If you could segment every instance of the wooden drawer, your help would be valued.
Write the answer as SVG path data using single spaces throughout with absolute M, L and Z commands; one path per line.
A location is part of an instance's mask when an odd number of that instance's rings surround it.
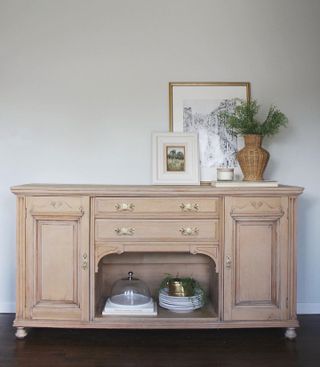
M 152 241 L 156 242 L 171 241 L 181 241 L 185 242 L 190 241 L 205 241 L 207 242 L 218 241 L 219 237 L 217 220 L 134 220 L 96 219 L 95 224 L 95 239 L 97 242 L 112 241 Z
M 217 217 L 219 210 L 219 198 L 202 198 L 192 197 L 170 198 L 141 198 L 118 197 L 114 198 L 95 198 L 95 213 L 96 217 L 120 216 L 121 217 L 146 216 L 147 218 L 151 216 L 162 216 L 166 217 L 171 216 L 188 217 L 192 216 L 197 217 Z

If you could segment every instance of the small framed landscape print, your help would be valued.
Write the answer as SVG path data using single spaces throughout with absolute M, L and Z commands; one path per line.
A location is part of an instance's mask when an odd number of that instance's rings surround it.
M 169 89 L 170 131 L 174 132 L 197 133 L 199 141 L 200 167 L 200 176 L 202 182 L 208 182 L 216 180 L 217 168 L 234 168 L 236 178 L 239 178 L 241 171 L 236 160 L 236 154 L 239 148 L 239 143 L 237 137 L 230 134 L 230 132 L 226 129 L 220 116 L 223 111 L 231 112 L 240 100 L 250 100 L 250 83 L 245 82 L 170 82 Z
M 166 146 L 166 163 L 167 171 L 170 172 L 185 172 L 185 146 L 183 145 L 179 146 L 179 145 L 175 146 L 169 145 L 170 146 Z
M 198 138 L 196 133 L 153 133 L 152 138 L 153 180 L 153 184 L 164 185 L 200 185 L 199 168 Z

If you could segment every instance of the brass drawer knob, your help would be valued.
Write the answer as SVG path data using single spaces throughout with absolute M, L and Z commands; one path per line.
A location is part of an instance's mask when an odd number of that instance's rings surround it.
M 135 205 L 131 203 L 118 203 L 115 205 L 115 209 L 118 211 L 122 211 L 120 212 L 127 211 L 133 211 L 135 207 Z
M 182 211 L 187 212 L 195 212 L 199 210 L 199 204 L 195 203 L 196 204 L 186 203 L 181 203 L 180 208 Z
M 189 236 L 196 235 L 199 233 L 199 229 L 197 227 L 191 228 L 193 227 L 182 227 L 180 230 L 181 234 L 185 236 Z
M 136 229 L 131 227 L 131 228 L 124 227 L 118 228 L 120 227 L 116 228 L 115 227 L 115 231 L 117 235 L 122 236 L 130 236 L 134 235 L 135 230 Z

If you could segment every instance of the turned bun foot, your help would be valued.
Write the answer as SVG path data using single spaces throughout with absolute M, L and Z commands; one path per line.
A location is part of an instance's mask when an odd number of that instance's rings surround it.
M 295 329 L 296 328 L 287 328 L 285 333 L 285 337 L 290 340 L 294 340 L 295 339 L 297 335 Z
M 27 336 L 27 332 L 25 328 L 23 327 L 17 327 L 17 329 L 15 335 L 17 339 L 23 339 Z

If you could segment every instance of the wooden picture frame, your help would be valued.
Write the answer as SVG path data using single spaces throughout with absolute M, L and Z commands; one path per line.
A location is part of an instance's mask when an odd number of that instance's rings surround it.
M 235 155 L 239 147 L 239 140 L 236 136 L 232 136 L 219 120 L 219 113 L 223 111 L 228 111 L 232 110 L 240 100 L 250 100 L 250 82 L 169 82 L 169 131 L 190 133 L 194 132 L 198 134 L 199 142 L 200 166 L 200 176 L 203 183 L 210 182 L 216 179 L 217 167 L 226 167 L 235 169 L 235 178 L 240 179 L 241 171 L 236 161 Z

